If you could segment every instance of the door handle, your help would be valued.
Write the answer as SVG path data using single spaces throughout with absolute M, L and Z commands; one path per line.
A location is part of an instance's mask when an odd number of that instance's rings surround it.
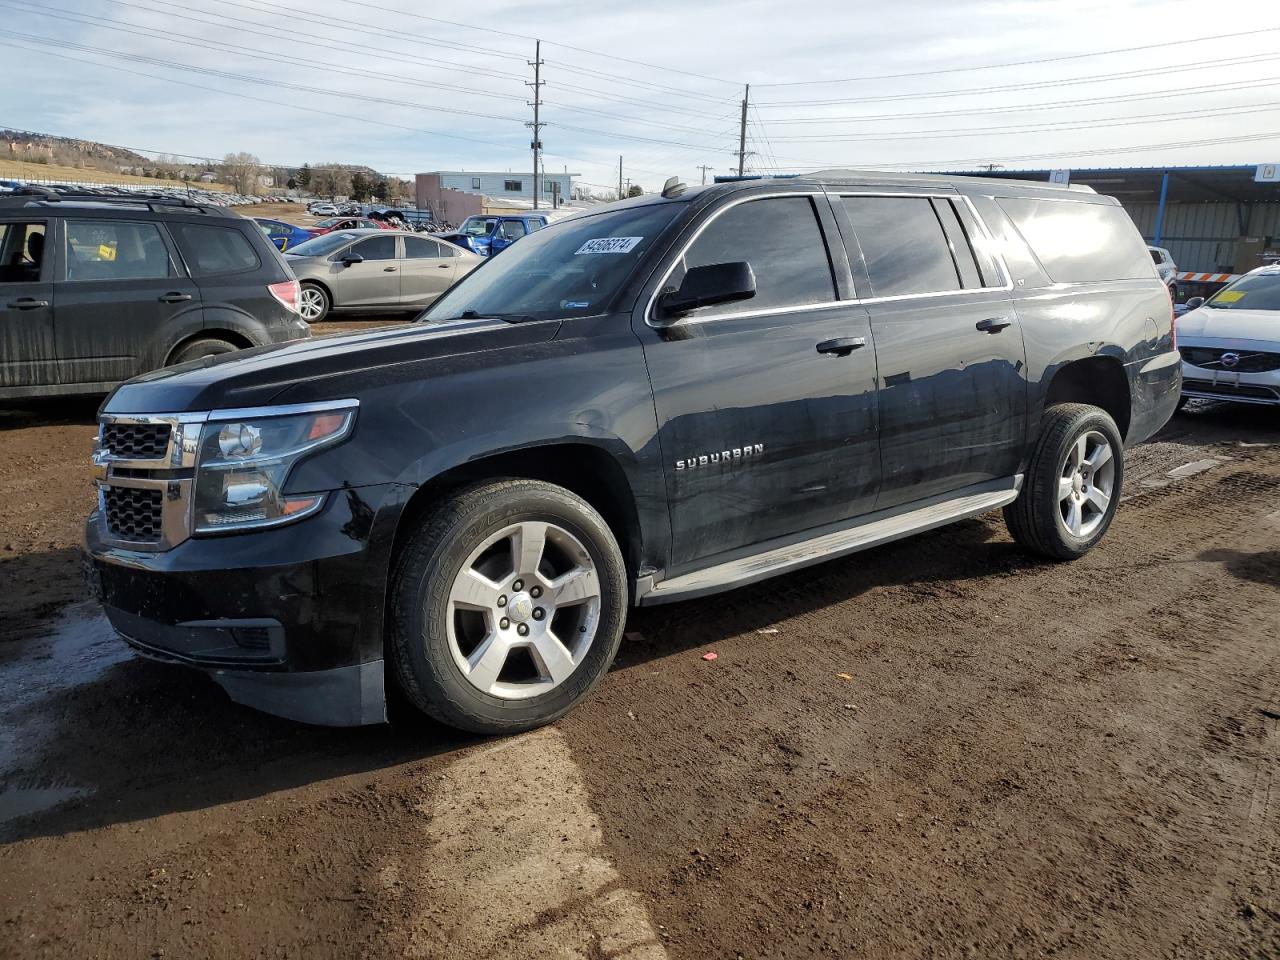
M 164 294 L 158 298 L 160 302 L 173 304 L 192 300 L 192 295 L 174 291 Z
M 451 268 L 451 265 L 447 264 L 439 264 L 437 268 L 440 269 L 446 269 L 446 270 Z
M 6 304 L 10 308 L 20 310 L 29 310 L 43 308 L 47 308 L 50 303 L 46 300 L 25 297 L 10 301 Z
M 844 337 L 831 339 L 817 344 L 816 348 L 819 353 L 832 354 L 836 356 L 845 356 L 866 345 L 865 337 Z
M 397 268 L 393 266 L 383 267 L 383 272 L 394 272 Z
M 1012 321 L 1007 317 L 996 317 L 985 319 L 976 323 L 975 326 L 978 331 L 994 334 L 1012 325 Z

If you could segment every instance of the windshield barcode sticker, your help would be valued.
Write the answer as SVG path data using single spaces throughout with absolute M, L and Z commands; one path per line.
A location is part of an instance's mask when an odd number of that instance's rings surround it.
M 628 253 L 642 241 L 643 237 L 613 237 L 588 240 L 573 255 L 596 254 L 623 254 Z

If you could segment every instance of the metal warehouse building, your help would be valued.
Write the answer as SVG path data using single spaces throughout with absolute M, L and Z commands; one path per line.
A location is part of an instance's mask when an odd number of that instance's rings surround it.
M 1237 274 L 1280 257 L 1280 163 L 1239 166 L 1100 168 L 1069 170 L 1022 170 L 968 171 L 963 175 L 1046 181 L 1088 185 L 1101 194 L 1113 196 L 1125 206 L 1149 244 L 1169 249 L 1185 282 L 1194 279 L 1186 274 Z

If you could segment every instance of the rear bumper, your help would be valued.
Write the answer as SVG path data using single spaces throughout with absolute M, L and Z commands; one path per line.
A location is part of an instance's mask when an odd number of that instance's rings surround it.
M 1156 357 L 1130 365 L 1131 415 L 1125 445 L 1131 446 L 1146 440 L 1162 428 L 1174 414 L 1182 391 L 1181 356 L 1175 351 L 1170 351 Z
M 204 669 L 225 688 L 234 700 L 291 719 L 330 726 L 377 723 L 386 719 L 383 686 L 383 614 L 391 541 L 374 519 L 380 502 L 394 497 L 393 485 L 337 491 L 319 514 L 289 526 L 238 535 L 190 539 L 167 551 L 149 554 L 106 545 L 98 512 L 90 516 L 84 531 L 92 584 L 113 627 L 129 644 L 153 659 Z

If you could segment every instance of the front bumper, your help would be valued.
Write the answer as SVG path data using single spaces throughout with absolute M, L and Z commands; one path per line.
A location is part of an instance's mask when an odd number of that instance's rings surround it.
M 1183 384 L 1182 394 L 1188 397 L 1275 406 L 1280 406 L 1280 370 L 1258 373 L 1242 373 L 1198 367 L 1183 360 L 1182 367 Z
M 91 514 L 84 531 L 91 581 L 113 626 L 127 642 L 151 658 L 203 668 L 238 702 L 299 721 L 327 725 L 356 725 L 385 721 L 383 678 L 383 614 L 391 541 L 375 520 L 381 504 L 396 499 L 394 484 L 334 491 L 320 513 L 294 524 L 255 532 L 188 539 L 169 550 L 146 552 L 107 543 L 100 513 Z

